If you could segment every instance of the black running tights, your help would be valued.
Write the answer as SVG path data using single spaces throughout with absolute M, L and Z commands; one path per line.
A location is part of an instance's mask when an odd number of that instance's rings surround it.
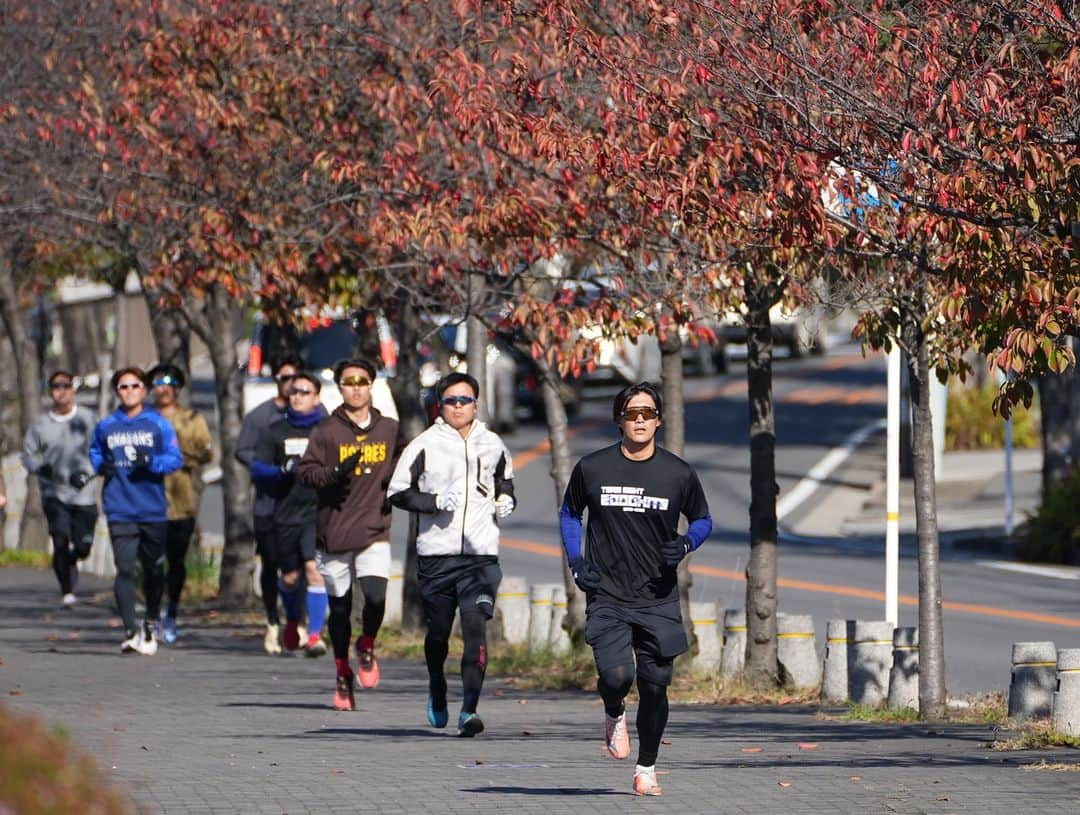
M 639 702 L 636 720 L 639 743 L 638 765 L 651 766 L 655 764 L 661 739 L 667 722 L 669 711 L 666 685 L 648 681 L 638 675 L 637 682 Z M 624 712 L 624 700 L 630 689 L 633 679 L 633 666 L 625 665 L 600 672 L 598 679 L 598 690 L 603 700 L 606 714 L 614 718 Z
M 186 580 L 186 556 L 195 527 L 195 517 L 167 521 L 166 549 L 168 610 L 171 615 L 175 615 Z
M 362 611 L 362 633 L 366 636 L 373 638 L 377 636 L 383 621 L 385 613 L 388 580 L 382 577 L 370 576 L 361 576 L 359 580 L 364 599 L 364 603 Z
M 463 691 L 462 711 L 469 713 L 476 713 L 486 671 L 487 659 L 486 628 L 487 616 L 481 612 L 467 612 L 461 614 L 461 628 L 464 646 L 461 664 Z M 445 709 L 447 688 L 444 667 L 453 621 L 453 605 L 440 614 L 428 613 L 428 632 L 425 639 L 425 655 L 429 676 L 429 688 L 438 709 Z
M 327 623 L 335 659 L 348 661 L 351 635 L 352 593 L 351 589 L 340 597 L 329 596 L 329 614 Z

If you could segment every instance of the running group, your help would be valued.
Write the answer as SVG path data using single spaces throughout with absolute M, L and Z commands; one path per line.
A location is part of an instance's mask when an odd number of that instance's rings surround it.
M 487 633 L 501 576 L 498 557 L 500 525 L 516 508 L 512 458 L 502 439 L 477 418 L 478 382 L 466 373 L 449 373 L 436 386 L 439 414 L 431 426 L 402 448 L 398 424 L 371 403 L 377 367 L 365 358 L 345 359 L 333 369 L 342 404 L 328 415 L 321 402 L 321 378 L 304 370 L 300 359 L 283 356 L 272 366 L 278 393 L 246 415 L 234 455 L 250 471 L 254 488 L 253 526 L 266 621 L 263 643 L 267 653 L 327 654 L 325 628 L 335 664 L 334 709 L 355 710 L 355 684 L 371 690 L 381 682 L 375 644 L 384 618 L 391 560 L 390 533 L 392 506 L 417 515 L 417 578 L 426 630 L 424 650 L 429 679 L 426 717 L 432 728 L 447 728 L 450 714 L 445 666 L 455 615 L 459 615 L 463 646 L 458 736 L 473 737 L 485 730 L 478 709 L 488 656 Z M 612 405 L 620 440 L 580 459 L 572 472 L 558 520 L 572 579 L 587 597 L 585 639 L 593 649 L 605 714 L 604 747 L 615 760 L 631 755 L 625 700 L 635 680 L 640 700 L 635 721 L 639 743 L 632 788 L 637 795 L 661 795 L 654 766 L 668 715 L 667 693 L 675 658 L 688 649 L 678 601 L 676 571 L 681 559 L 704 543 L 713 526 L 702 487 L 692 466 L 656 444 L 663 413 L 662 394 L 649 382 L 623 388 Z M 23 463 L 39 480 L 63 607 L 76 607 L 77 562 L 90 554 L 97 517 L 96 479 L 102 480 L 101 499 L 116 565 L 115 598 L 124 627 L 120 652 L 149 655 L 180 637 L 179 608 L 185 581 L 184 561 L 194 532 L 201 484 L 198 471 L 213 457 L 211 437 L 204 418 L 178 402 L 185 374 L 166 363 L 147 370 L 123 367 L 110 379 L 118 408 L 101 421 L 75 401 L 76 377 L 58 370 L 49 379 L 52 408 L 33 423 L 24 440 Z M 136 619 L 136 563 L 141 566 L 146 617 Z M 361 632 L 352 642 L 353 589 L 362 597 Z

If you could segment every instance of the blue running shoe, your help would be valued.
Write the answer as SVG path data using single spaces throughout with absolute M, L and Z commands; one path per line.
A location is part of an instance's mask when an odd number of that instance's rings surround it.
M 432 727 L 441 729 L 446 727 L 448 722 L 448 711 L 445 707 L 441 710 L 437 710 L 434 705 L 434 698 L 429 695 L 427 710 L 427 718 L 429 723 Z
M 165 644 L 170 645 L 174 644 L 177 640 L 178 634 L 177 622 L 175 618 L 170 616 L 165 616 L 161 618 L 160 625 L 161 638 Z
M 459 716 L 458 729 L 458 737 L 473 737 L 484 731 L 484 725 L 477 713 L 469 713 L 462 711 Z

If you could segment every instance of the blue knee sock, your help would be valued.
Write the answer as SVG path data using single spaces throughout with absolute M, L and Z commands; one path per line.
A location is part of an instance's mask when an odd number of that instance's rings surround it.
M 300 606 L 300 597 L 301 585 L 297 584 L 291 588 L 287 587 L 279 578 L 278 586 L 280 598 L 285 611 L 287 621 L 294 622 L 299 621 L 301 609 Z
M 327 616 L 328 608 L 328 597 L 325 586 L 317 586 L 309 585 L 307 589 L 307 607 L 309 626 L 309 634 L 313 635 L 321 633 Z

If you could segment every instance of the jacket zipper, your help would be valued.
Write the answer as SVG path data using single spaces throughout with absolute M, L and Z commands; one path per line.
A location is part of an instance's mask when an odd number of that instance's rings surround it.
M 465 496 L 462 515 L 461 548 L 460 554 L 465 555 L 466 524 L 468 511 L 469 487 L 469 466 L 468 443 L 468 439 L 463 439 L 465 454 Z

